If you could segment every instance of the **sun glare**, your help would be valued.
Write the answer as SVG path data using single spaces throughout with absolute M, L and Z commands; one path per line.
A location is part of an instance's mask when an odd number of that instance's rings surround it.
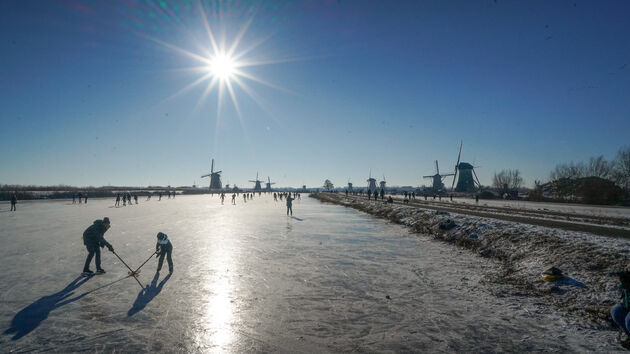
M 230 79 L 233 76 L 235 67 L 235 61 L 225 54 L 221 54 L 214 57 L 211 61 L 209 68 L 210 73 L 214 76 L 222 80 Z

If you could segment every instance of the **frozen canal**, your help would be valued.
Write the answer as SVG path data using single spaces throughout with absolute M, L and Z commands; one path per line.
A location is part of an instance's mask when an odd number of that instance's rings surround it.
M 217 196 L 202 195 L 143 201 L 138 205 L 114 208 L 111 200 L 90 200 L 88 205 L 73 205 L 66 201 L 20 202 L 17 213 L 10 213 L 5 203 L 0 208 L 0 232 L 2 268 L 0 275 L 0 351 L 75 351 L 136 352 L 140 351 L 197 352 L 324 352 L 361 351 L 434 352 L 471 351 L 496 352 L 549 351 L 585 352 L 617 350 L 614 333 L 572 327 L 556 315 L 527 309 L 532 299 L 517 297 L 495 297 L 489 293 L 488 282 L 479 281 L 488 268 L 495 266 L 484 259 L 353 210 L 321 203 L 305 196 L 294 204 L 295 218 L 286 217 L 284 203 L 265 196 L 244 203 L 241 196 L 234 207 L 228 197 L 222 207 Z M 125 278 L 127 270 L 106 248 L 103 253 L 103 266 L 108 274 L 88 278 L 77 278 L 87 254 L 80 235 L 96 218 L 109 217 L 113 225 L 105 236 L 119 254 L 132 268 L 141 264 L 154 250 L 157 231 L 166 232 L 173 243 L 175 271 L 169 278 L 166 265 L 158 276 L 155 259 L 150 260 L 139 275 L 144 291 L 133 278 Z

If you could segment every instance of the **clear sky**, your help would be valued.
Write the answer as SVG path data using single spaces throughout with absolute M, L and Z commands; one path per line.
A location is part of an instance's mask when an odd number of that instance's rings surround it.
M 585 160 L 600 153 L 611 160 L 621 146 L 630 144 L 630 1 L 281 1 L 180 1 L 129 0 L 113 1 L 22 1 L 0 1 L 0 184 L 133 185 L 206 185 L 211 156 L 222 173 L 222 182 L 251 188 L 250 178 L 270 176 L 277 186 L 321 186 L 327 177 L 336 185 L 364 185 L 370 171 L 379 180 L 384 174 L 389 185 L 430 185 L 422 176 L 434 173 L 434 160 L 439 159 L 442 173 L 454 170 L 459 144 L 463 140 L 462 161 L 474 163 L 482 184 L 489 184 L 495 170 L 519 168 L 529 186 L 536 179 L 546 179 L 556 163 Z M 202 13 L 220 49 L 236 43 L 240 75 L 226 79 L 206 92 L 214 73 L 200 68 L 215 54 Z M 226 85 L 232 85 L 236 106 Z

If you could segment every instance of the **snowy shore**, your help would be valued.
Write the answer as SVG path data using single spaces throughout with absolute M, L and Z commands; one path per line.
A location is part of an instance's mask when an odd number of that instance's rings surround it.
M 406 226 L 415 232 L 430 235 L 436 239 L 460 246 L 480 256 L 495 260 L 500 266 L 484 276 L 486 281 L 492 283 L 496 296 L 513 295 L 540 298 L 541 308 L 551 306 L 565 312 L 569 320 L 579 324 L 602 329 L 614 329 L 608 311 L 617 301 L 618 296 L 616 288 L 617 280 L 615 273 L 628 264 L 630 245 L 629 240 L 562 230 L 474 216 L 422 209 L 415 206 L 385 203 L 381 201 L 369 201 L 364 197 L 325 193 L 310 195 L 320 200 L 350 207 Z M 565 280 L 545 283 L 539 275 L 552 265 L 564 270 Z M 447 230 L 439 227 L 447 220 L 453 221 L 455 226 Z

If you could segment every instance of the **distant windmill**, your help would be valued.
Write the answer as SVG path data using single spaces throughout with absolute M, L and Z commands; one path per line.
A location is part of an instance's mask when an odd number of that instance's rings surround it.
M 370 193 L 377 190 L 376 183 L 376 179 L 372 178 L 371 175 L 371 169 L 370 172 L 369 179 L 367 180 L 368 184 L 368 190 Z
M 205 175 L 201 176 L 201 178 L 208 177 L 210 177 L 210 181 L 209 190 L 218 190 L 222 189 L 222 186 L 220 178 L 220 173 L 222 173 L 222 171 L 216 171 L 216 173 L 213 169 L 214 163 L 214 159 L 212 159 L 211 166 L 211 170 L 210 174 Z
M 444 186 L 443 181 L 444 178 L 450 176 L 454 176 L 454 173 L 441 175 L 439 172 L 439 167 L 438 162 L 439 161 L 435 160 L 436 172 L 436 174 L 427 176 L 423 176 L 423 178 L 431 178 L 433 181 L 433 185 L 432 187 L 434 192 L 439 192 L 443 190 L 444 190 Z
M 256 191 L 260 191 L 262 190 L 261 183 L 262 181 L 258 179 L 258 171 L 255 180 L 249 180 L 249 182 L 254 182 L 255 184 L 254 189 L 252 190 Z
M 348 178 L 348 192 L 353 192 L 353 185 Z
M 474 166 L 468 163 L 464 162 L 460 163 L 461 151 L 462 153 L 463 140 L 460 144 L 459 154 L 455 168 L 455 174 L 451 188 L 452 190 L 459 172 L 459 177 L 455 191 L 460 192 L 473 192 L 477 188 L 481 189 L 481 185 L 474 170 Z
M 386 184 L 386 182 L 385 175 L 383 175 L 383 180 L 379 182 L 380 186 L 381 191 L 382 190 L 385 190 Z
M 272 183 L 270 180 L 270 178 L 268 175 L 268 182 L 266 184 L 266 189 L 264 190 L 269 191 L 271 191 L 271 185 L 275 184 L 275 182 Z

